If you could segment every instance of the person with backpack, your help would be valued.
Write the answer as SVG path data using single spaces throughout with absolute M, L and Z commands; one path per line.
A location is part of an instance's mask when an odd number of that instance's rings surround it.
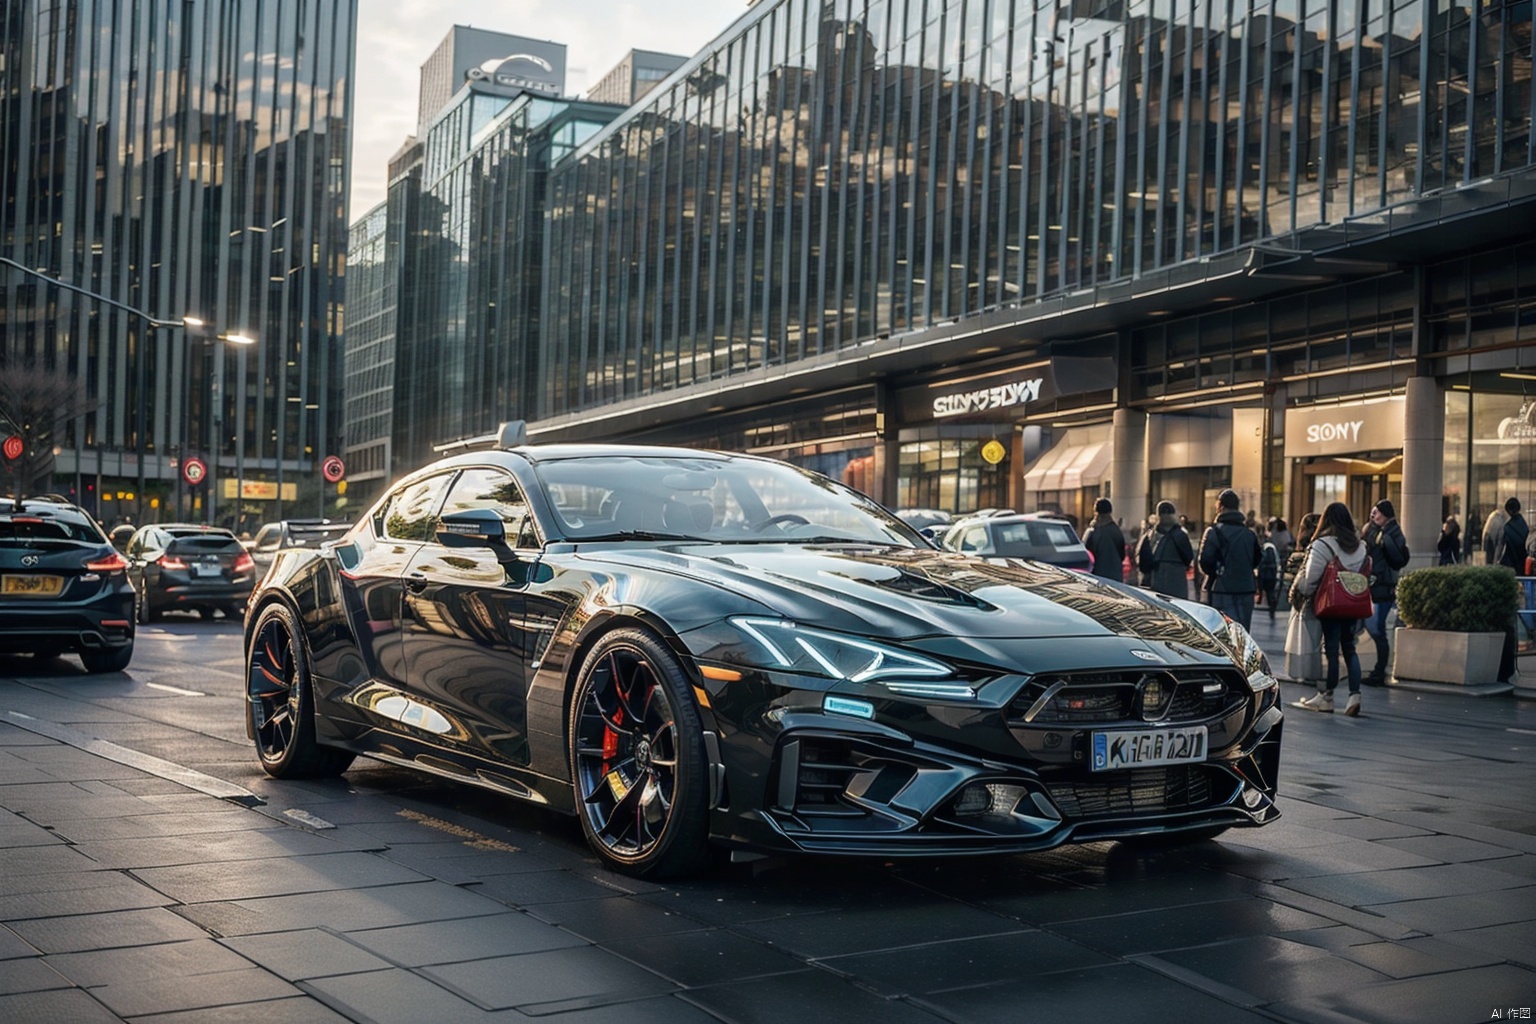
M 1263 542 L 1261 546 L 1261 555 L 1258 570 L 1259 594 L 1268 611 L 1272 622 L 1276 617 L 1281 566 L 1280 554 L 1273 540 Z
M 1365 628 L 1375 642 L 1376 658 L 1374 666 L 1364 681 L 1366 685 L 1384 686 L 1390 655 L 1390 645 L 1386 629 L 1387 618 L 1395 606 L 1395 593 L 1400 571 L 1408 564 L 1410 554 L 1407 542 L 1395 516 L 1395 506 L 1385 497 L 1376 503 L 1369 514 L 1369 521 L 1362 536 L 1371 562 L 1370 593 L 1373 604 L 1373 615 L 1365 622 Z
M 1303 573 L 1296 584 L 1301 597 L 1309 601 L 1322 583 L 1327 567 L 1336 558 L 1344 571 L 1362 572 L 1368 556 L 1347 507 L 1335 501 L 1325 508 L 1316 536 L 1309 549 Z M 1316 693 L 1292 704 L 1302 709 L 1330 713 L 1334 711 L 1334 693 L 1339 680 L 1341 660 L 1346 670 L 1349 696 L 1343 714 L 1352 717 L 1359 716 L 1361 705 L 1361 671 L 1355 643 L 1357 620 L 1341 618 L 1321 618 L 1324 652 L 1327 665 L 1325 683 Z
M 1156 523 L 1143 533 L 1137 550 L 1136 561 L 1148 588 L 1160 594 L 1187 599 L 1189 594 L 1187 572 L 1194 559 L 1193 546 L 1188 534 L 1181 524 L 1173 503 L 1163 499 L 1156 507 Z
M 1094 520 L 1082 538 L 1083 544 L 1093 558 L 1092 574 L 1118 582 L 1124 582 L 1123 565 L 1128 549 L 1124 533 L 1112 517 L 1113 505 L 1106 497 L 1096 500 Z
M 1261 554 L 1258 537 L 1246 524 L 1246 518 L 1240 510 L 1240 498 L 1230 487 L 1218 494 L 1216 522 L 1204 533 L 1199 556 L 1199 565 L 1206 578 L 1211 605 L 1247 629 L 1251 627 Z

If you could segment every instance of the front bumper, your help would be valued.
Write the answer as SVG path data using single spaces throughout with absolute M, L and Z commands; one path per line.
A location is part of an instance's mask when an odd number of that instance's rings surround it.
M 717 836 L 736 845 L 793 851 L 887 856 L 1024 852 L 1074 843 L 1262 826 L 1280 817 L 1275 801 L 1283 720 L 1276 687 L 1254 691 L 1231 670 L 1184 673 L 1195 687 L 1220 677 L 1225 691 L 1205 703 L 1187 701 L 1167 727 L 1208 726 L 1210 753 L 1199 762 L 1105 771 L 1090 771 L 1088 752 L 1092 732 L 1148 729 L 1147 721 L 1106 718 L 1091 722 L 1022 717 L 1035 703 L 1040 684 L 1022 683 L 1015 695 L 991 708 L 885 701 L 868 720 L 825 711 L 820 692 L 783 692 L 764 703 L 765 688 L 744 704 L 722 693 L 714 697 L 725 779 L 715 820 Z M 1080 689 L 1105 691 L 1105 673 L 1098 673 Z

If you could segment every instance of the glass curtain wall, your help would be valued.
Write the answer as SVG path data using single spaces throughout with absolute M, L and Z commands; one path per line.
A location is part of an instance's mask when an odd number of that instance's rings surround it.
M 1065 6 L 1038 0 L 784 0 L 764 3 L 558 168 L 552 179 L 542 416 L 552 416 L 787 363 L 1001 306 L 1022 303 L 1199 258 L 1532 163 L 1529 6 L 1472 7 L 1445 0 L 1096 0 Z
M 303 482 L 305 501 L 320 497 L 318 463 L 340 441 L 342 286 L 347 240 L 345 216 L 356 0 L 319 0 L 303 4 L 162 0 L 140 2 L 12 0 L 0 10 L 0 255 L 162 319 L 199 318 L 213 331 L 253 334 L 260 343 L 236 358 L 192 333 L 152 328 L 142 319 L 33 277 L 0 274 L 0 360 L 37 363 L 83 380 L 92 406 L 68 424 L 59 474 L 93 472 L 83 461 L 104 452 L 93 473 L 120 472 L 163 494 L 174 486 L 173 455 L 195 453 L 210 459 L 215 490 L 245 475 Z M 123 512 L 142 519 L 151 511 L 140 489 L 137 507 Z

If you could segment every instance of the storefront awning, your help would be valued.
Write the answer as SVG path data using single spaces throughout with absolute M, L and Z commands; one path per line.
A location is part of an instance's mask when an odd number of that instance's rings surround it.
M 1043 455 L 1024 477 L 1025 491 L 1042 492 L 1072 490 L 1101 483 L 1109 467 L 1111 451 L 1108 441 L 1079 445 L 1059 444 Z

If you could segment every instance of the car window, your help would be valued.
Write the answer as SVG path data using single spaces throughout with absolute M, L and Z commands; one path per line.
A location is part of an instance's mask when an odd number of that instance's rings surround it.
M 527 502 L 516 480 L 506 471 L 484 467 L 466 469 L 453 484 L 443 508 L 443 515 L 474 509 L 488 508 L 496 511 L 505 525 L 509 543 L 521 548 L 537 547 L 538 543 L 528 511 Z
M 43 540 L 101 543 L 100 535 L 83 523 L 73 523 L 64 519 L 32 517 L 23 514 L 16 518 L 0 517 L 0 543 Z
M 981 526 L 975 526 L 962 531 L 957 547 L 961 551 L 977 551 L 984 550 L 987 546 L 986 528 Z
M 381 506 L 375 518 L 375 531 L 379 536 L 394 540 L 417 541 L 429 539 L 435 531 L 436 519 L 435 513 L 449 479 L 449 474 L 438 474 L 404 486 L 398 490 Z
M 261 551 L 277 550 L 281 539 L 281 524 L 267 524 L 260 529 L 252 542 L 252 546 Z

